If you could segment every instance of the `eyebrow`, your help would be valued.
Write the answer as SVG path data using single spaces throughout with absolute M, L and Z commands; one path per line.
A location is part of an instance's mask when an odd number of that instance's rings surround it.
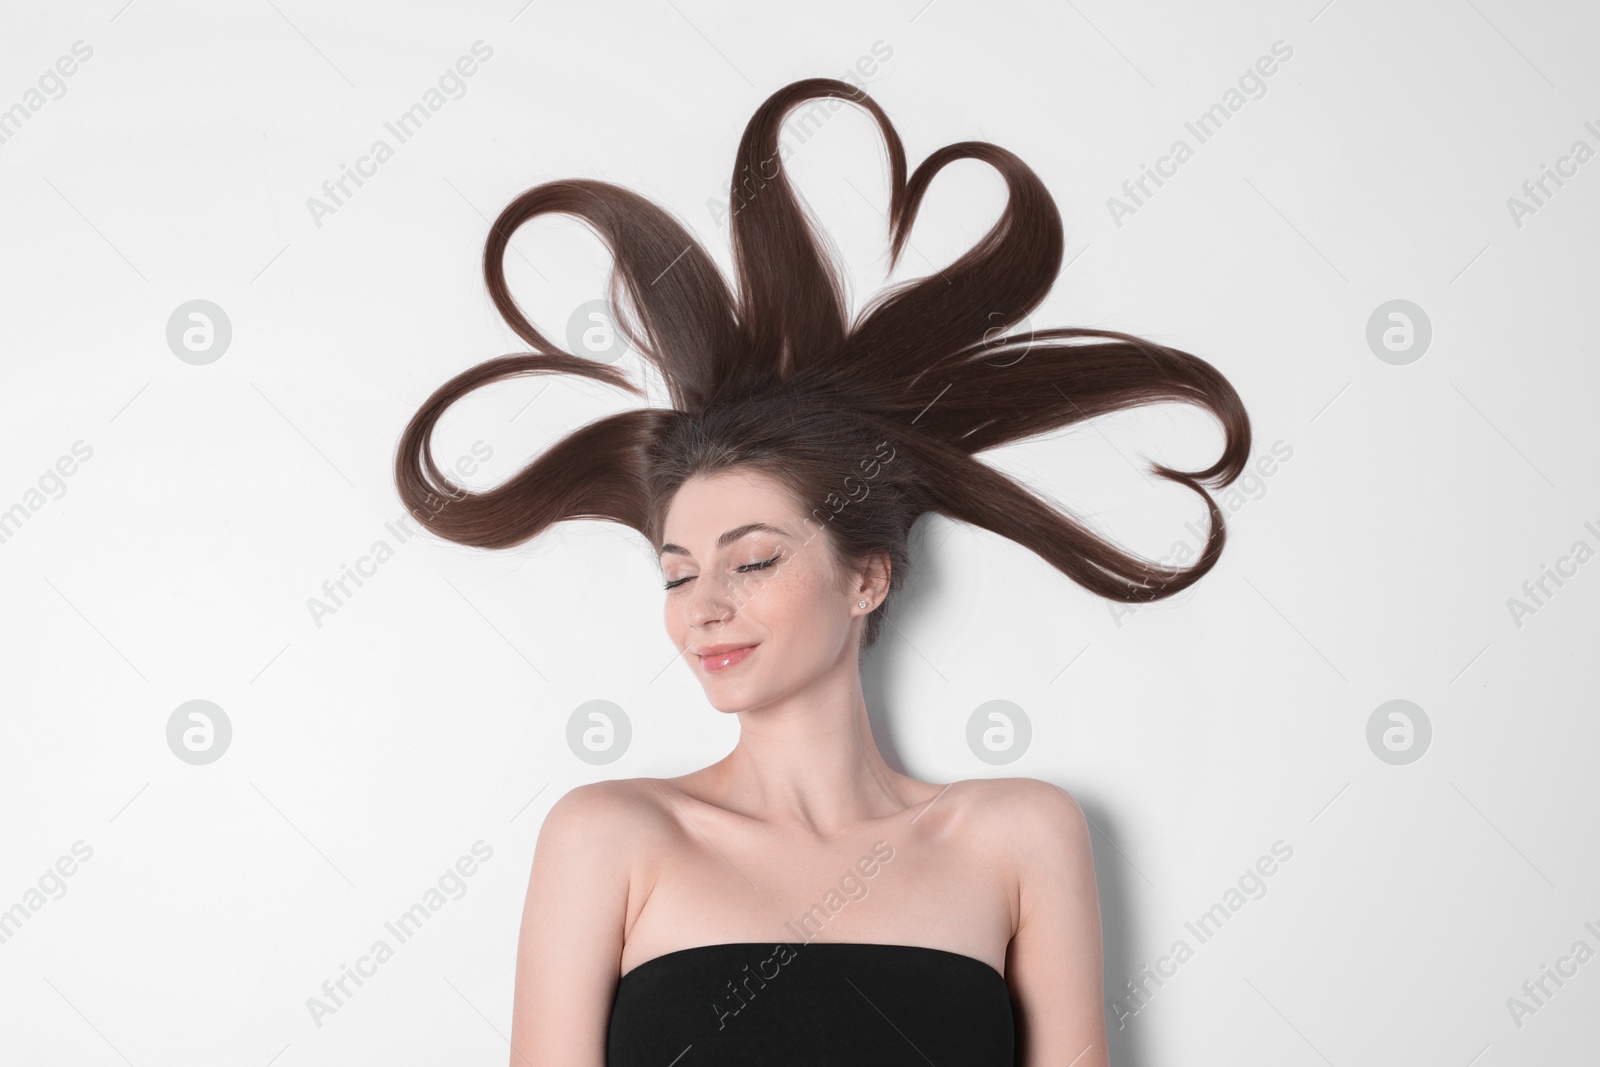
M 786 530 L 757 520 L 725 531 L 718 539 L 717 548 L 723 548 L 749 534 L 757 532 L 769 533 L 787 538 L 791 536 Z M 691 554 L 687 549 L 674 543 L 668 542 L 663 545 L 658 556 L 669 554 L 682 555 L 686 556 Z

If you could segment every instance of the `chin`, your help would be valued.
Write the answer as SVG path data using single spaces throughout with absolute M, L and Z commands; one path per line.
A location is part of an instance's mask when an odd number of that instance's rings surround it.
M 732 702 L 724 698 L 719 700 L 714 698 L 708 692 L 707 696 L 708 701 L 714 709 L 723 714 L 735 714 L 749 710 L 750 706 L 743 702 Z
M 744 691 L 736 692 L 729 690 L 719 691 L 715 685 L 703 687 L 707 701 L 718 712 L 728 715 L 749 711 L 761 705 L 765 701 L 754 699 Z

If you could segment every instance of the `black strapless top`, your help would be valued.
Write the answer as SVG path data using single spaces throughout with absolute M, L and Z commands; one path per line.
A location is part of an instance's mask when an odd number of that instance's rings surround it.
M 1014 1067 L 1015 1031 L 1009 988 L 998 970 L 974 957 L 927 947 L 846 942 L 761 943 L 716 944 L 682 949 L 648 960 L 623 975 L 617 985 L 608 1031 L 607 1067 L 712 1067 L 729 1064 L 759 1064 L 765 1067 L 833 1067 L 949 1064 L 964 1067 Z

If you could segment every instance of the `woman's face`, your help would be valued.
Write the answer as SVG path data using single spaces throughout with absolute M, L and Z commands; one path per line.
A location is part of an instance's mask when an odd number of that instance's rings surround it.
M 689 479 L 676 493 L 665 518 L 660 560 L 666 585 L 664 620 L 673 643 L 683 652 L 713 706 L 724 712 L 745 711 L 785 698 L 845 663 L 860 637 L 855 602 L 866 595 L 846 587 L 830 556 L 822 529 L 800 511 L 786 487 L 759 473 L 730 471 Z

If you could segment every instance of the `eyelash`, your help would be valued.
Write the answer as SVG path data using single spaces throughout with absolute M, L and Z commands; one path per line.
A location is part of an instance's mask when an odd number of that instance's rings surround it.
M 737 569 L 741 572 L 763 570 L 772 566 L 781 557 L 781 553 L 765 561 L 744 565 Z M 664 584 L 664 589 L 669 591 L 673 589 L 694 577 L 693 575 Z

